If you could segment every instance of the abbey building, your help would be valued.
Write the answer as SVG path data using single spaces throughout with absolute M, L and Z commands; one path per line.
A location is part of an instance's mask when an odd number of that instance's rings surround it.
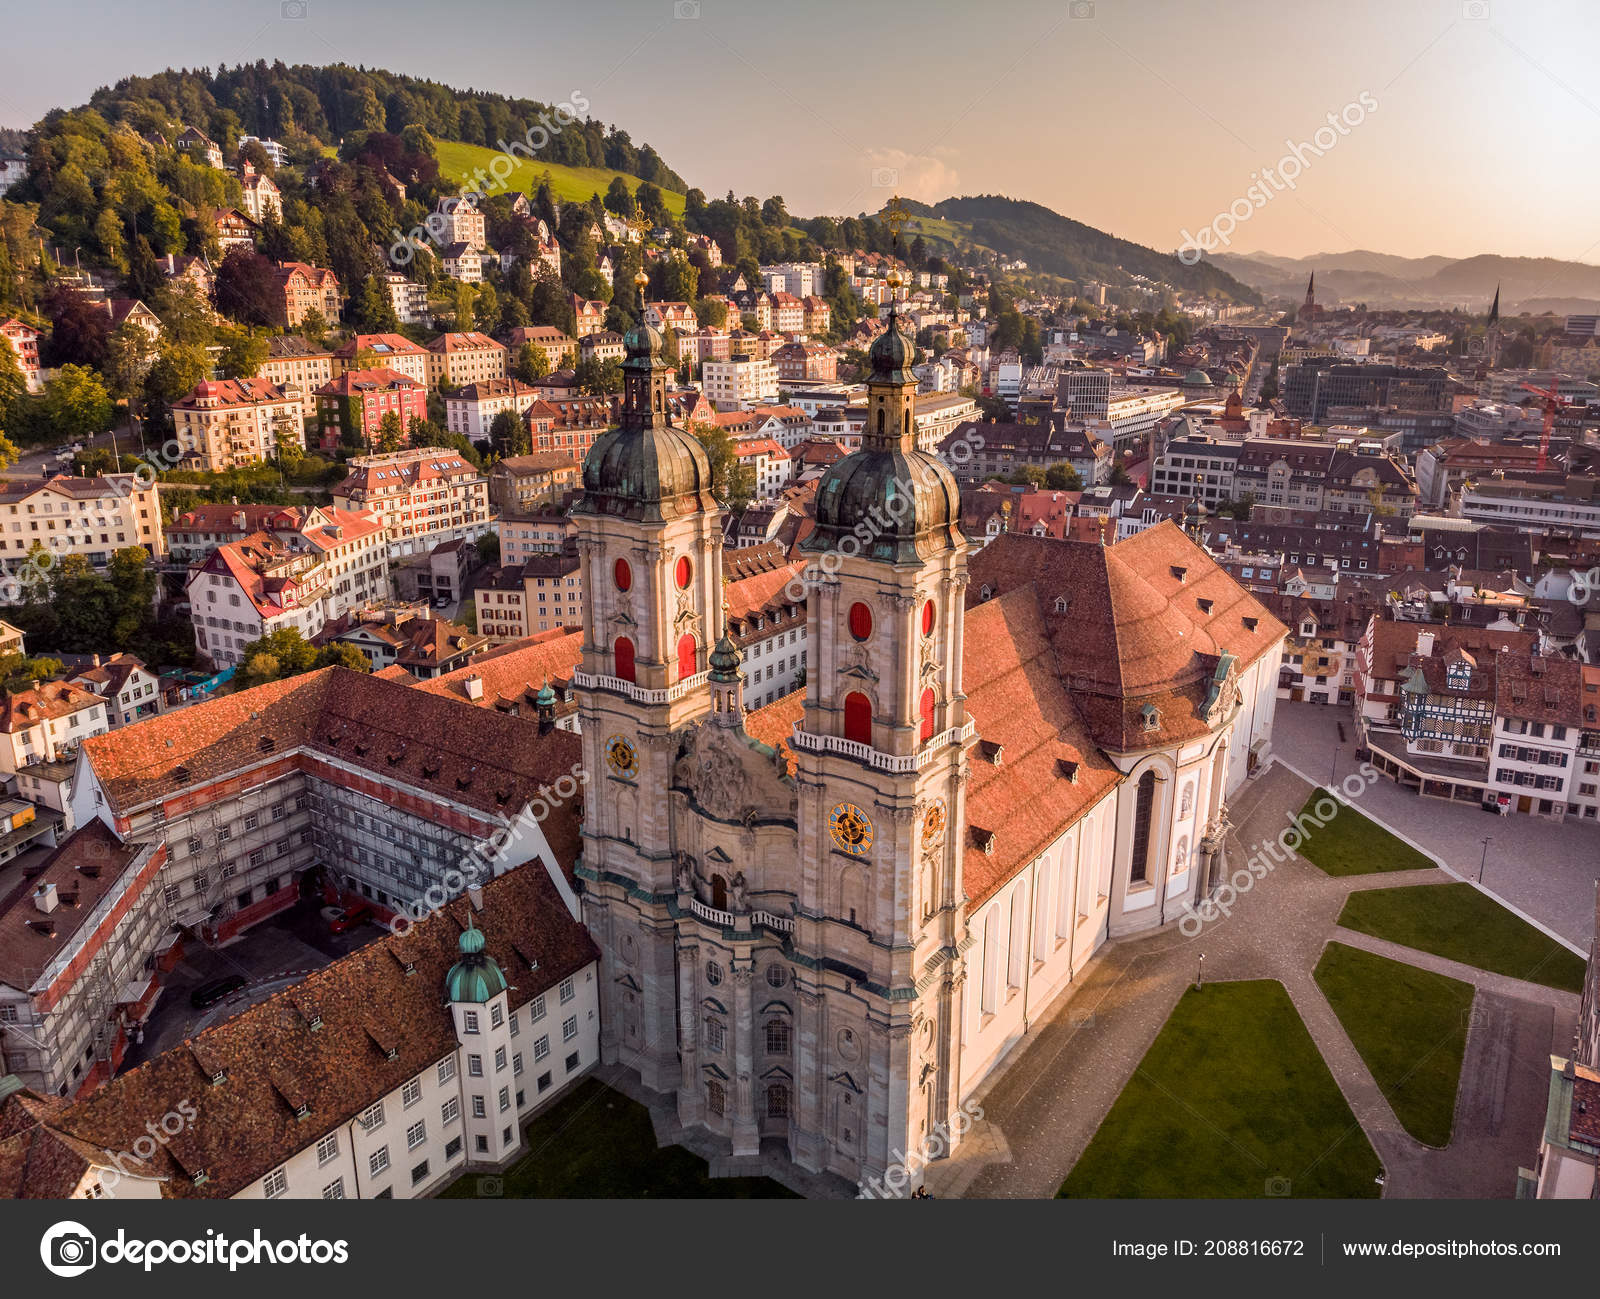
M 914 438 L 914 346 L 896 318 L 872 346 L 868 418 L 860 449 L 834 465 L 820 485 L 805 574 L 808 673 L 804 690 L 746 713 L 739 652 L 724 634 L 722 528 L 706 451 L 668 420 L 662 338 L 641 316 L 628 338 L 622 422 L 591 450 L 575 515 L 587 606 L 577 692 L 585 768 L 594 775 L 583 813 L 583 917 L 601 953 L 601 1052 L 660 1093 L 675 1093 L 680 1121 L 716 1133 L 737 1156 L 780 1145 L 801 1168 L 868 1183 L 934 1131 L 954 1135 L 957 1109 L 1107 940 L 1177 921 L 1219 882 L 1226 801 L 1268 753 L 1284 628 L 1171 523 L 1112 547 L 1006 535 L 975 555 L 960 530 L 957 482 Z

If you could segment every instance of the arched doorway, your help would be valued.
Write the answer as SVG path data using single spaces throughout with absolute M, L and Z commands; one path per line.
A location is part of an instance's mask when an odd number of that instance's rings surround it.
M 728 903 L 728 894 L 726 881 L 722 875 L 716 874 L 711 877 L 711 906 L 718 910 L 726 910 Z
M 872 743 L 872 706 L 868 697 L 859 692 L 852 692 L 846 696 L 844 707 L 844 734 L 846 739 L 869 745 Z
M 697 647 L 695 637 L 691 634 L 684 634 L 677 643 L 678 667 L 678 676 L 681 681 L 696 674 Z
M 630 638 L 618 637 L 614 644 L 615 675 L 619 679 L 631 683 L 636 681 L 635 656 L 634 646 Z

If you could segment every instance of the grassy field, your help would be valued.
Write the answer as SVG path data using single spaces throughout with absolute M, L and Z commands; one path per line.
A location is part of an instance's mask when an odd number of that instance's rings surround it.
M 1297 851 L 1329 875 L 1338 876 L 1435 868 L 1435 862 L 1342 802 L 1337 813 L 1322 828 L 1310 827 L 1310 832 Z M 1333 798 L 1325 790 L 1317 789 L 1308 797 L 1301 815 L 1310 815 L 1318 802 Z
M 468 1173 L 441 1192 L 441 1198 L 596 1198 L 601 1199 L 794 1198 L 789 1190 L 766 1178 L 711 1179 L 705 1162 L 681 1147 L 657 1148 L 647 1109 L 591 1078 L 528 1124 L 525 1134 L 529 1155 L 500 1175 Z
M 552 194 L 559 201 L 585 202 L 596 192 L 603 197 L 614 176 L 621 175 L 630 189 L 636 191 L 640 182 L 638 178 L 602 168 L 578 168 L 515 157 L 516 166 L 506 180 L 507 189 L 533 195 L 544 173 L 549 171 Z M 491 162 L 498 154 L 498 150 L 441 139 L 436 145 L 441 174 L 461 184 L 481 167 L 487 172 Z M 682 217 L 685 205 L 685 195 L 663 189 L 663 199 L 668 209 L 676 216 Z
M 1464 882 L 1366 891 L 1350 895 L 1337 922 L 1344 927 L 1499 974 L 1574 992 L 1581 992 L 1585 960 Z
M 1328 944 L 1313 975 L 1405 1129 L 1418 1140 L 1437 1148 L 1449 1143 L 1474 991 L 1472 985 L 1338 943 Z
M 1281 984 L 1267 980 L 1216 984 L 1186 992 L 1057 1195 L 1075 1198 L 1362 1198 L 1378 1196 L 1380 1164 Z

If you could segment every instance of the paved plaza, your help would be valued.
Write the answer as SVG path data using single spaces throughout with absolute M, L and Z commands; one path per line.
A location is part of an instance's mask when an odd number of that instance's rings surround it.
M 938 1196 L 1025 1198 L 1052 1197 L 1094 1134 L 1203 962 L 1205 981 L 1275 978 L 1283 983 L 1366 1136 L 1385 1167 L 1385 1196 L 1435 1198 L 1511 1197 L 1518 1167 L 1535 1157 L 1545 1114 L 1549 1054 L 1569 1048 L 1578 996 L 1482 971 L 1342 929 L 1336 922 L 1347 896 L 1357 890 L 1450 882 L 1441 869 L 1332 878 L 1293 853 L 1239 900 L 1230 917 L 1214 920 L 1191 939 L 1174 930 L 1112 942 L 1085 971 L 1069 997 L 1015 1049 L 1005 1068 L 975 1098 L 985 1116 L 952 1158 L 931 1166 L 928 1186 Z M 1326 943 L 1336 940 L 1463 980 L 1477 988 L 1450 1146 L 1438 1151 L 1407 1135 L 1312 976 Z M 1235 829 L 1228 848 L 1231 863 L 1242 864 L 1247 846 L 1276 836 L 1305 802 L 1310 787 L 1284 765 L 1272 765 L 1237 793 L 1230 810 Z M 1263 1179 L 1294 1178 L 1296 1170 L 1262 1169 Z
M 1600 876 L 1600 824 L 1573 820 L 1558 823 L 1535 815 L 1487 813 L 1476 804 L 1452 803 L 1418 795 L 1383 777 L 1358 799 L 1359 810 L 1440 861 L 1460 878 L 1476 882 L 1482 866 L 1484 891 L 1585 952 L 1594 932 L 1596 883 Z M 1273 737 L 1274 757 L 1310 781 L 1327 784 L 1331 775 L 1338 781 L 1356 770 L 1353 718 L 1348 707 L 1278 702 Z M 1337 730 L 1341 722 L 1349 739 L 1341 743 Z M 1490 837 L 1486 858 L 1483 837 Z

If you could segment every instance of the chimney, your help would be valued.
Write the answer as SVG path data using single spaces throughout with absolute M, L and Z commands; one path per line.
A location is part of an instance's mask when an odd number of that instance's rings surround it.
M 40 912 L 48 914 L 54 911 L 59 903 L 57 888 L 56 884 L 52 882 L 44 882 L 37 886 L 33 894 L 33 898 L 35 905 Z
M 1434 631 L 1428 630 L 1419 632 L 1416 644 L 1416 654 L 1425 657 L 1431 657 L 1434 652 L 1435 640 Z
M 466 678 L 464 682 L 465 691 L 468 699 L 475 702 L 482 700 L 484 693 L 483 681 L 480 675 L 475 674 Z

